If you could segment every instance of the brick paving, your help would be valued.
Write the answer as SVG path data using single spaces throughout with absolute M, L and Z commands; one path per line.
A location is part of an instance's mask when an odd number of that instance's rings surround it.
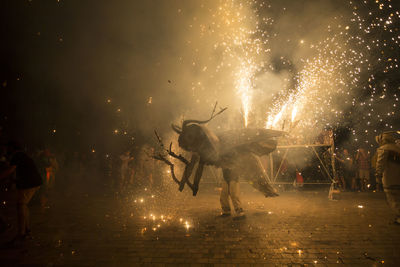
M 160 266 L 227 266 L 283 266 L 331 266 L 340 264 L 350 266 L 375 266 L 383 264 L 389 266 L 400 266 L 400 226 L 393 225 L 393 215 L 386 203 L 384 193 L 341 193 L 338 201 L 330 201 L 327 197 L 327 190 L 317 190 L 282 192 L 280 196 L 275 198 L 264 198 L 260 193 L 253 191 L 248 185 L 242 184 L 242 199 L 247 215 L 246 219 L 219 218 L 219 192 L 212 187 L 203 186 L 197 197 L 193 197 L 187 192 L 178 192 L 175 185 L 161 193 L 155 193 L 150 190 L 127 194 L 122 198 L 106 191 L 99 193 L 75 192 L 54 192 L 50 199 L 50 208 L 42 211 L 37 200 L 32 203 L 32 223 L 33 239 L 15 248 L 8 248 L 3 244 L 14 234 L 13 229 L 2 235 L 2 246 L 0 250 L 0 266 L 28 265 L 49 266 L 133 266 L 137 265 Z M 15 223 L 11 200 L 2 209 L 6 218 Z

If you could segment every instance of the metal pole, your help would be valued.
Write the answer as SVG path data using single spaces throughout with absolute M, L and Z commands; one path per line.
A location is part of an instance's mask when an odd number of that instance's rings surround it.
M 272 153 L 269 154 L 270 160 L 270 176 L 272 180 L 274 176 L 273 164 L 273 160 Z
M 279 174 L 284 161 L 286 158 L 286 156 L 288 152 L 289 148 L 288 147 L 284 154 L 281 161 L 280 165 L 276 174 L 273 181 L 276 182 L 277 178 Z
M 332 182 L 334 181 L 329 172 L 325 166 L 325 165 L 322 160 L 319 156 L 314 147 L 312 147 L 312 149 L 319 160 L 324 169 L 328 176 L 331 180 Z
M 332 130 L 332 135 L 330 139 L 331 143 L 331 161 L 333 176 L 336 182 L 338 180 L 337 177 L 338 179 L 335 166 L 335 148 L 333 135 L 333 131 Z

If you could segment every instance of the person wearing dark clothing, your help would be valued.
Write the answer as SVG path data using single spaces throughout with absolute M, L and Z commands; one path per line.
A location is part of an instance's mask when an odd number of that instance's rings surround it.
M 347 149 L 344 149 L 342 155 L 340 156 L 336 156 L 336 158 L 339 162 L 339 168 L 341 171 L 341 176 L 342 174 L 341 180 L 343 184 L 342 187 L 343 190 L 350 188 L 352 180 L 355 175 L 354 172 L 353 159 Z
M 4 178 L 14 173 L 15 173 L 15 180 L 17 192 L 17 203 L 18 225 L 18 233 L 16 239 L 24 239 L 30 234 L 29 213 L 28 205 L 33 196 L 42 184 L 42 178 L 32 158 L 31 158 L 24 152 L 20 148 L 18 144 L 14 142 L 10 142 L 7 146 L 7 151 L 11 158 L 9 167 L 0 174 L 0 179 Z
M 40 174 L 33 160 L 25 153 L 21 151 L 16 151 L 13 155 L 10 161 L 10 166 L 13 167 L 15 166 L 16 178 L 16 185 L 17 189 L 21 189 L 21 190 L 34 188 L 40 186 L 42 183 L 42 179 Z

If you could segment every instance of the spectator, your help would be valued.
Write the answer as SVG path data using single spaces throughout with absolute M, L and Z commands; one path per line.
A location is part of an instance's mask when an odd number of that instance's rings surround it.
M 143 186 L 152 188 L 154 184 L 153 175 L 153 174 L 155 167 L 155 160 L 150 156 L 154 154 L 154 148 L 150 147 L 150 146 L 146 144 L 144 145 L 143 145 L 139 153 L 138 158 L 138 168 L 137 172 L 141 179 L 140 183 L 142 187 Z
M 375 176 L 375 189 L 377 192 L 381 192 L 383 191 L 383 187 L 381 177 L 379 177 Z M 377 155 L 377 151 L 376 151 L 373 156 L 371 160 L 371 166 L 373 170 L 374 173 L 376 173 L 376 169 Z
M 129 164 L 134 158 L 130 156 L 130 151 L 126 151 L 120 156 L 121 162 L 121 167 L 120 172 L 121 170 L 120 177 L 120 190 L 122 191 L 127 182 L 129 182 L 128 180 L 130 177 L 130 173 Z
M 18 230 L 17 236 L 10 243 L 14 244 L 27 238 L 30 234 L 29 212 L 28 205 L 31 199 L 42 183 L 42 179 L 38 170 L 32 159 L 27 154 L 23 152 L 20 146 L 15 142 L 9 142 L 7 146 L 7 153 L 11 158 L 9 167 L 0 174 L 0 179 L 2 179 L 9 176 L 15 172 L 16 177 L 17 199 Z
M 382 180 L 383 184 L 383 188 L 386 195 L 387 201 L 390 206 L 394 211 L 396 215 L 395 223 L 400 225 L 400 147 L 394 143 L 395 141 L 391 133 L 384 133 L 376 137 L 376 142 L 380 145 L 377 151 L 376 173 L 376 177 Z
M 59 167 L 56 157 L 51 153 L 49 149 L 45 149 L 47 150 L 44 150 L 44 156 L 46 163 L 47 163 L 45 168 L 46 170 L 46 187 L 50 189 L 54 187 L 55 182 L 56 172 L 57 172 Z
M 335 156 L 339 163 L 339 172 L 340 180 L 342 184 L 342 189 L 345 190 L 351 186 L 351 183 L 354 176 L 353 165 L 353 159 L 347 149 L 343 149 L 343 153 L 339 156 Z
M 369 154 L 365 149 L 361 148 L 360 148 L 357 153 L 355 160 L 357 164 L 358 170 L 358 176 L 360 184 L 360 189 L 361 191 L 365 191 L 367 190 L 370 178 L 370 158 Z
M 304 184 L 304 179 L 301 172 L 296 168 L 295 175 L 296 177 L 294 181 L 293 186 L 296 188 L 302 188 Z

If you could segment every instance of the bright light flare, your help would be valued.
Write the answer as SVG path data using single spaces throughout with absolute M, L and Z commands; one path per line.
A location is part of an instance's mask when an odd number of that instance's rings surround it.
M 297 111 L 297 106 L 294 106 L 292 110 L 291 120 L 293 123 L 296 117 Z
M 246 66 L 246 64 L 240 64 L 242 65 L 237 75 L 238 77 L 236 84 L 237 91 L 241 99 L 242 108 L 245 127 L 247 127 L 248 126 L 249 114 L 251 110 L 251 101 L 252 99 L 251 95 L 252 83 L 252 77 L 254 74 L 252 70 L 253 68 Z

